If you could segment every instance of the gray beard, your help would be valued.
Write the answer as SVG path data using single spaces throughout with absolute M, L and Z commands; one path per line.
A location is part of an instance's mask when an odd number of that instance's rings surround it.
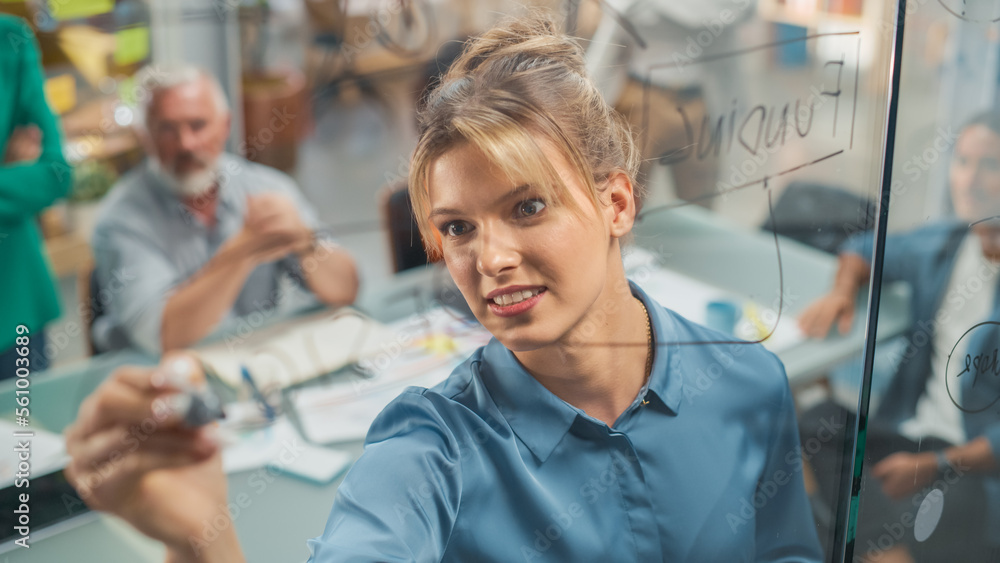
M 157 158 L 150 156 L 151 171 L 174 193 L 183 198 L 192 198 L 200 196 L 208 192 L 217 183 L 217 160 L 200 170 L 188 174 L 180 178 L 172 172 L 165 169 Z

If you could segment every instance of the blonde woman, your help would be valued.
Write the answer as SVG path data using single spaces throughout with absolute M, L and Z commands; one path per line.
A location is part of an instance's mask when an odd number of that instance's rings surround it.
M 441 256 L 474 314 L 495 337 L 433 389 L 409 388 L 382 412 L 369 431 L 365 450 L 340 487 L 325 531 L 309 543 L 313 562 L 356 561 L 819 561 L 818 545 L 803 484 L 793 404 L 781 363 L 758 346 L 678 345 L 671 343 L 719 341 L 723 336 L 687 321 L 654 301 L 624 276 L 620 246 L 635 220 L 637 154 L 626 125 L 605 103 L 585 74 L 580 48 L 544 18 L 509 22 L 472 41 L 427 101 L 410 177 L 411 194 L 429 254 Z M 93 506 L 117 513 L 167 545 L 172 561 L 238 561 L 242 558 L 232 529 L 197 554 L 188 541 L 225 501 L 225 479 L 219 470 L 218 449 L 206 431 L 167 429 L 140 446 L 118 473 L 84 492 Z M 129 423 L 167 405 L 173 388 L 161 372 L 123 368 L 88 401 L 69 436 L 71 480 L 83 486 Z

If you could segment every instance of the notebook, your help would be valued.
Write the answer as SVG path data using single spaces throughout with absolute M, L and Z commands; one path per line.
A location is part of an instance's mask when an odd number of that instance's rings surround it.
M 240 334 L 230 335 L 220 341 L 193 349 L 208 371 L 231 388 L 239 388 L 243 382 L 242 367 L 246 368 L 258 386 L 266 389 L 285 388 L 302 383 L 333 372 L 354 363 L 392 352 L 395 335 L 390 329 L 353 309 L 344 307 L 335 311 L 325 311 Z

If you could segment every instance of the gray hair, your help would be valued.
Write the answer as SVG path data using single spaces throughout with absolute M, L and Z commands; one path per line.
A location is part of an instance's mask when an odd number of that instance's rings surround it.
M 141 69 L 135 76 L 136 125 L 145 130 L 148 120 L 148 114 L 153 100 L 160 93 L 184 85 L 206 80 L 217 109 L 220 113 L 229 113 L 230 107 L 227 98 L 217 78 L 203 68 L 187 64 L 150 64 Z

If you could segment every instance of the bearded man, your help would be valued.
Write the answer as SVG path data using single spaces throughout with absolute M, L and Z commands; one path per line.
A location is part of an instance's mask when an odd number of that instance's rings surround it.
M 327 239 L 315 212 L 288 175 L 223 151 L 230 128 L 230 110 L 218 80 L 199 68 L 187 66 L 150 66 L 137 75 L 138 122 L 147 157 L 142 164 L 123 176 L 104 200 L 92 240 L 97 290 L 91 294 L 101 313 L 92 325 L 92 340 L 98 351 L 132 346 L 155 354 L 192 345 L 213 333 L 248 317 L 258 327 L 263 317 L 288 301 L 291 294 L 305 291 L 328 306 L 352 303 L 358 291 L 357 269 L 350 255 Z M 274 127 L 288 125 L 279 120 Z

